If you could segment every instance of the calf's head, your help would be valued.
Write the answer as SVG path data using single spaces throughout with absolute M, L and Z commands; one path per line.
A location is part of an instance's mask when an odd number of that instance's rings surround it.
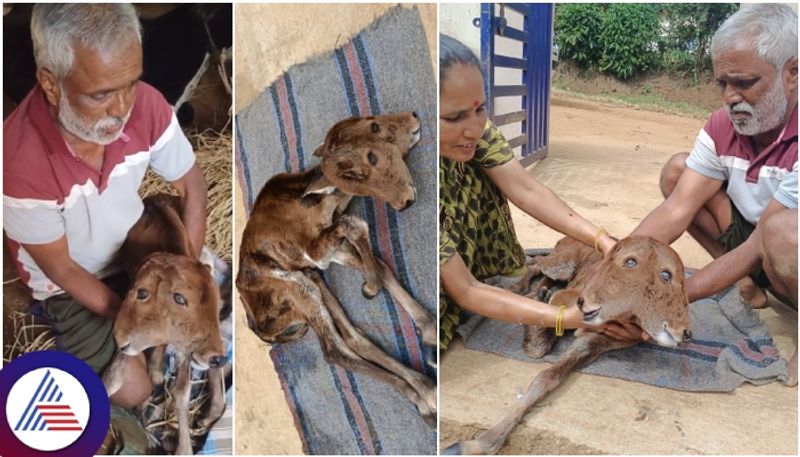
M 691 338 L 688 315 L 688 301 L 685 288 L 684 268 L 681 259 L 672 248 L 649 237 L 629 237 L 619 241 L 613 250 L 603 259 L 602 263 L 583 288 L 577 302 L 586 322 L 598 325 L 615 320 L 632 322 L 637 324 L 660 345 L 672 347 Z
M 219 290 L 207 266 L 188 256 L 160 252 L 147 257 L 138 270 L 131 287 L 124 300 L 114 325 L 114 336 L 119 349 L 127 355 L 135 355 L 150 347 L 165 344 L 171 344 L 204 368 L 215 368 L 223 366 L 227 361 L 219 330 Z
M 321 169 L 329 183 L 347 194 L 373 197 L 386 201 L 395 209 L 402 210 L 411 205 L 416 199 L 416 190 L 410 173 L 404 159 L 412 147 L 419 141 L 421 124 L 415 112 L 403 112 L 395 114 L 363 117 L 353 117 L 340 121 L 329 130 L 323 144 L 313 153 L 321 158 Z

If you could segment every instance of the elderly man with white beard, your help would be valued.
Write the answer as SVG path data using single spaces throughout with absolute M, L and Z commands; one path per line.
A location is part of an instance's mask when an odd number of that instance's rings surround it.
M 797 53 L 797 13 L 786 4 L 761 4 L 746 6 L 726 20 L 713 37 L 711 48 L 714 76 L 720 88 L 724 107 L 713 113 L 699 134 L 691 153 L 674 155 L 663 168 L 660 185 L 666 200 L 648 215 L 636 229 L 633 235 L 648 235 L 671 244 L 686 230 L 716 259 L 687 280 L 687 292 L 690 302 L 710 295 L 736 282 L 744 298 L 757 308 L 767 305 L 764 288 L 768 288 L 789 305 L 797 309 L 797 208 L 798 204 L 797 97 L 798 62 Z M 790 385 L 797 385 L 797 351 L 790 363 Z
M 38 84 L 4 123 L 4 212 L 3 225 L 10 253 L 24 282 L 31 288 L 34 300 L 30 311 L 53 324 L 59 348 L 81 358 L 100 375 L 116 351 L 111 329 L 127 284 L 115 257 L 132 225 L 139 219 L 144 208 L 138 191 L 148 166 L 176 188 L 182 200 L 182 217 L 197 251 L 204 245 L 207 185 L 187 138 L 183 135 L 171 108 L 157 90 L 139 80 L 142 74 L 142 38 L 137 13 L 131 4 L 39 4 L 34 7 L 31 24 Z M 125 386 L 110 399 L 122 407 L 138 406 L 154 390 L 142 357 L 130 359 L 125 371 Z

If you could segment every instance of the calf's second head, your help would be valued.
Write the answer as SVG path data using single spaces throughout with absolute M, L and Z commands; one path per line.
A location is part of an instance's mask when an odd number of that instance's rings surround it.
M 324 143 L 315 150 L 314 154 L 321 158 L 321 169 L 328 181 L 338 189 L 347 194 L 374 197 L 385 201 L 397 210 L 405 209 L 415 201 L 417 193 L 410 173 L 404 159 L 412 147 L 419 141 L 421 124 L 415 112 L 403 112 L 402 113 L 363 117 L 352 117 L 338 122 L 328 131 Z
M 586 322 L 598 325 L 615 320 L 632 322 L 637 324 L 660 345 L 672 347 L 691 338 L 689 327 L 688 308 L 683 264 L 680 258 L 672 248 L 651 238 L 634 236 L 620 240 L 612 251 L 606 255 L 598 269 L 587 282 L 577 301 Z

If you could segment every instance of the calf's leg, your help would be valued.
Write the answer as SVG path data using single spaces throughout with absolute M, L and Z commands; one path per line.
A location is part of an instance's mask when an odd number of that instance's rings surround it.
M 352 324 L 338 300 L 329 290 L 320 276 L 315 271 L 308 274 L 321 291 L 323 301 L 331 316 L 346 345 L 362 358 L 377 365 L 398 376 L 409 384 L 419 395 L 426 405 L 431 414 L 436 414 L 436 386 L 427 376 L 407 367 L 389 355 L 363 335 L 361 331 Z
M 369 240 L 368 226 L 365 221 L 357 217 L 345 214 L 340 217 L 335 225 L 330 228 L 310 246 L 307 254 L 316 262 L 321 262 L 330 254 L 338 251 L 344 240 L 348 241 L 358 254 L 365 266 L 362 270 L 366 280 L 362 288 L 362 292 L 366 297 L 371 298 L 377 295 L 382 285 L 377 262 L 373 255 Z
M 443 454 L 496 454 L 500 449 L 510 434 L 531 408 L 540 400 L 553 390 L 576 368 L 590 362 L 604 352 L 629 346 L 632 343 L 621 342 L 599 333 L 585 332 L 578 336 L 571 346 L 561 357 L 558 362 L 539 373 L 533 380 L 523 398 L 517 402 L 501 421 L 488 430 L 481 432 L 472 440 L 457 443 L 444 450 Z
M 178 444 L 175 455 L 193 455 L 190 434 L 189 413 L 189 406 L 191 390 L 190 368 L 189 359 L 182 353 L 176 352 L 175 362 L 176 364 L 176 385 L 173 394 L 178 421 Z
M 286 287 L 291 287 L 295 297 L 291 301 L 293 305 L 298 307 L 305 316 L 309 325 L 313 328 L 318 337 L 322 351 L 326 361 L 352 371 L 363 373 L 391 386 L 410 400 L 418 409 L 423 419 L 431 426 L 435 427 L 435 403 L 432 408 L 430 402 L 421 397 L 417 391 L 405 380 L 382 367 L 361 357 L 357 352 L 350 348 L 340 334 L 333 317 L 325 304 L 321 290 L 311 279 L 302 272 L 270 269 L 263 273 L 287 282 Z
M 381 282 L 395 301 L 409 314 L 416 325 L 425 345 L 435 347 L 438 342 L 436 321 L 429 311 L 410 295 L 399 282 L 389 267 L 380 259 L 373 256 L 370 251 L 368 256 L 370 260 L 365 262 L 360 252 L 354 253 L 352 247 L 345 242 L 336 253 L 336 260 L 340 263 L 357 269 L 367 276 L 370 264 L 374 264 Z
M 209 407 L 204 417 L 199 421 L 198 426 L 201 428 L 207 428 L 214 424 L 222 415 L 226 406 L 224 378 L 223 368 L 212 368 L 207 371 L 207 383 L 209 391 Z

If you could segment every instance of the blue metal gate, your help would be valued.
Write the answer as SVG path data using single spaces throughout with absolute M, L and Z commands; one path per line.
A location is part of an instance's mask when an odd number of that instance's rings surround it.
M 495 124 L 499 126 L 519 124 L 519 136 L 508 138 L 512 149 L 519 146 L 523 165 L 527 165 L 546 156 L 549 142 L 549 116 L 551 81 L 551 55 L 554 4 L 500 4 L 482 3 L 481 8 L 480 26 L 481 30 L 481 56 L 486 88 L 488 113 Z M 521 73 L 518 83 L 495 85 L 497 68 L 506 68 Z M 496 51 L 497 37 L 503 37 L 511 47 L 521 45 L 521 51 L 515 56 L 504 55 Z M 509 112 L 498 113 L 497 106 L 498 97 L 517 97 L 521 102 L 511 101 L 515 107 Z M 509 20 L 522 24 L 521 28 L 509 25 Z

